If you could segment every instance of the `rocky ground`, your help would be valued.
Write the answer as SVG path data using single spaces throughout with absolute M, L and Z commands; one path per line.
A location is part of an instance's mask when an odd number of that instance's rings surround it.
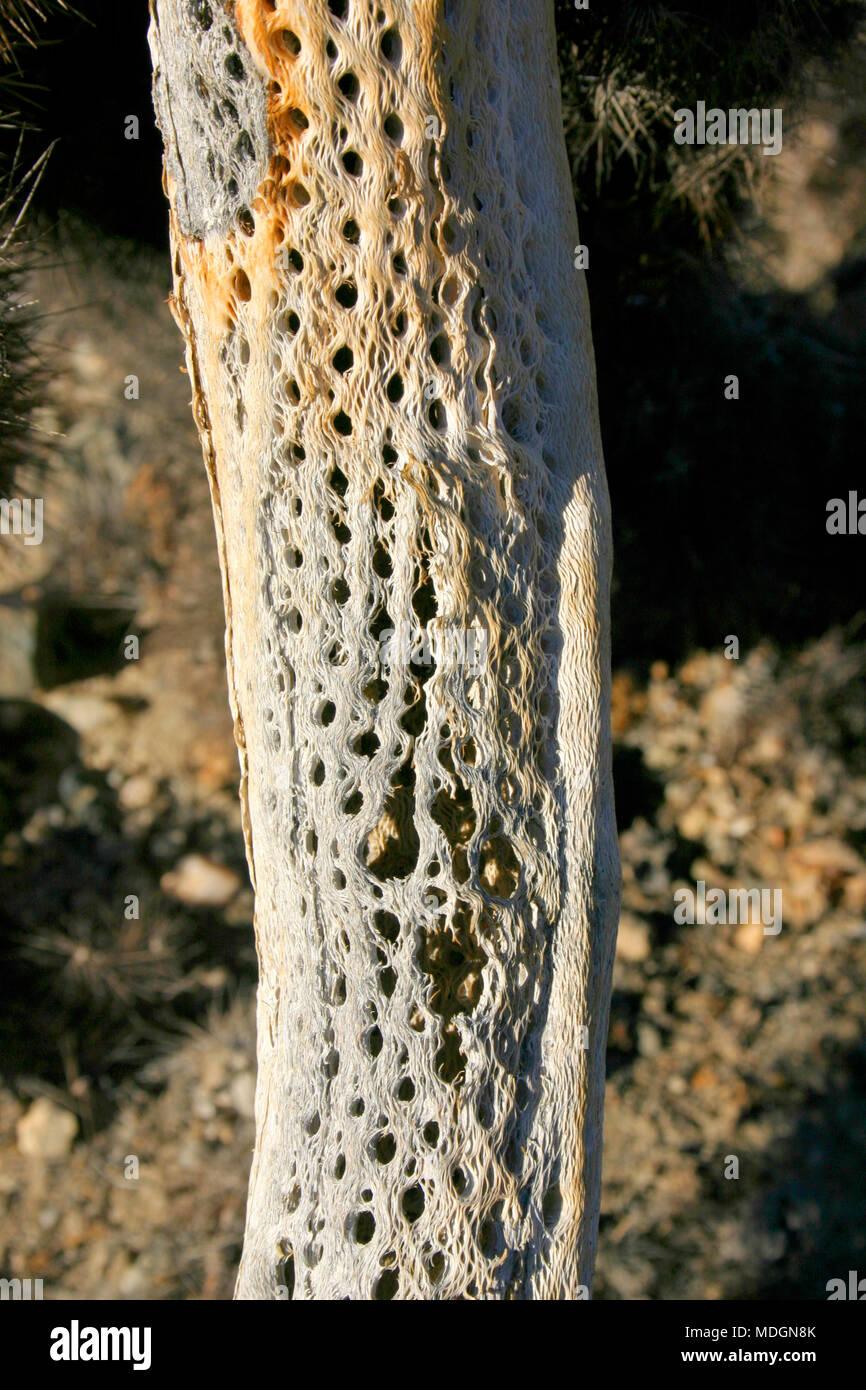
M 610 1039 L 605 1181 L 598 1296 L 626 1298 L 822 1297 L 826 1280 L 864 1260 L 862 1169 L 866 1151 L 863 944 L 866 937 L 866 760 L 863 749 L 865 649 L 836 633 L 787 660 L 768 647 L 727 662 L 723 655 L 696 654 L 674 673 L 659 665 L 644 690 L 618 675 L 615 708 L 620 763 L 627 756 L 637 793 L 621 808 L 624 893 Z M 732 925 L 676 925 L 671 908 L 674 891 L 698 880 L 722 889 L 759 886 L 781 891 L 782 927 L 768 935 L 758 914 Z
M 221 595 L 207 492 L 162 262 L 117 242 L 95 253 L 82 235 L 33 275 L 33 293 L 46 309 L 43 350 L 51 371 L 37 421 L 41 444 L 21 494 L 45 496 L 45 544 L 34 548 L 4 538 L 0 552 L 0 953 L 0 1275 L 43 1278 L 46 1298 L 228 1299 L 240 1248 L 252 1130 L 255 956 L 236 789 L 237 767 L 225 692 Z M 737 655 L 696 651 L 678 666 L 616 671 L 613 707 L 624 891 L 610 1035 L 604 1190 L 596 1296 L 605 1299 L 824 1298 L 826 1281 L 866 1267 L 866 750 L 866 631 L 854 624 L 794 652 L 765 643 Z M 701 926 L 674 921 L 674 893 L 702 879 L 710 887 L 781 890 L 782 930 L 769 936 L 760 920 Z M 785 260 L 784 216 L 774 252 Z
M 44 476 L 33 475 L 29 492 L 46 497 L 44 544 L 0 554 L 0 772 L 5 894 L 2 912 L 4 1088 L 0 1093 L 0 1266 L 44 1278 L 47 1297 L 228 1298 L 240 1241 L 250 1149 L 254 1064 L 252 898 L 246 873 L 237 796 L 237 765 L 225 690 L 222 601 L 206 481 L 191 420 L 180 345 L 166 305 L 166 267 L 117 244 L 109 269 L 81 237 L 57 264 L 34 277 L 34 291 L 50 311 L 46 348 L 53 368 L 38 421 Z M 139 637 L 139 659 L 125 659 L 127 635 Z M 138 376 L 139 399 L 126 399 L 128 376 Z

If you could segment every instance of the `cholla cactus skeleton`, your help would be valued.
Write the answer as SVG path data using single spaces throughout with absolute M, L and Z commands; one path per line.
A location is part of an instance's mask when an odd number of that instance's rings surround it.
M 585 283 L 572 264 L 578 235 L 562 135 L 552 10 L 545 0 L 152 0 L 151 42 L 172 227 L 175 314 L 185 336 L 194 408 L 212 488 L 227 611 L 227 653 L 259 952 L 257 1132 L 239 1298 L 569 1299 L 590 1282 L 597 1223 L 605 1039 L 618 891 L 608 724 L 608 583 L 610 540 Z

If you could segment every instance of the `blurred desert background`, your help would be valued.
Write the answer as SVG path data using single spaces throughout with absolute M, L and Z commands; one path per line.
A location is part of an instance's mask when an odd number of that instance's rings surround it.
M 609 1045 L 602 1221 L 595 1296 L 602 1299 L 824 1299 L 826 1281 L 866 1267 L 866 627 L 861 536 L 827 536 L 826 501 L 866 486 L 866 28 L 830 55 L 807 56 L 783 99 L 786 142 L 738 191 L 728 223 L 708 230 L 681 201 L 659 222 L 657 183 L 642 181 L 626 140 L 598 183 L 584 161 L 595 133 L 565 99 L 598 353 L 601 413 L 616 537 L 613 722 L 624 891 Z M 34 352 L 32 424 L 14 495 L 45 498 L 45 541 L 0 540 L 0 1278 L 43 1278 L 46 1299 L 230 1299 L 239 1254 L 253 1132 L 255 951 L 224 670 L 222 600 L 207 485 L 191 414 L 180 337 L 168 313 L 169 267 L 143 12 L 135 24 L 89 7 L 116 59 L 91 110 L 74 110 L 95 83 L 94 29 L 68 16 L 45 22 L 46 43 L 19 56 L 29 150 L 56 144 L 27 222 L 20 289 Z M 673 892 L 700 879 L 713 886 L 782 888 L 784 926 L 777 938 L 755 925 L 676 926 Z M 739 375 L 740 401 L 723 399 L 725 374 Z M 123 139 L 127 114 L 140 116 L 140 140 Z M 726 1156 L 739 1158 L 739 1178 L 725 1179 Z M 127 636 L 139 637 L 139 659 L 125 658 Z M 730 634 L 739 638 L 739 659 L 723 655 Z

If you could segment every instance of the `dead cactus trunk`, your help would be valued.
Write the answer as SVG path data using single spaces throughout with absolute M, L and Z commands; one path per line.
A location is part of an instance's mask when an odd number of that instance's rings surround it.
M 228 662 L 260 960 L 257 1134 L 238 1298 L 573 1299 L 590 1283 L 597 1228 L 605 1041 L 619 882 L 610 770 L 608 588 L 611 547 L 585 279 L 573 266 L 577 228 L 563 139 L 551 0 L 153 0 L 151 37 L 173 238 L 175 315 L 185 335 L 194 409 L 210 477 L 225 589 Z

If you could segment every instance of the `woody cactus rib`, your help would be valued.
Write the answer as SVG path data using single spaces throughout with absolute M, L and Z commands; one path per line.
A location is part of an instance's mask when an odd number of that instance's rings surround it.
M 552 12 L 549 0 L 152 0 L 151 41 L 172 228 L 175 315 L 182 329 L 216 518 L 227 614 L 227 653 L 259 952 L 257 1133 L 237 1298 L 570 1299 L 590 1284 L 597 1224 L 605 1036 L 619 883 L 611 785 L 608 716 L 608 584 L 611 547 L 585 283 L 572 264 L 578 234 L 563 143 Z

